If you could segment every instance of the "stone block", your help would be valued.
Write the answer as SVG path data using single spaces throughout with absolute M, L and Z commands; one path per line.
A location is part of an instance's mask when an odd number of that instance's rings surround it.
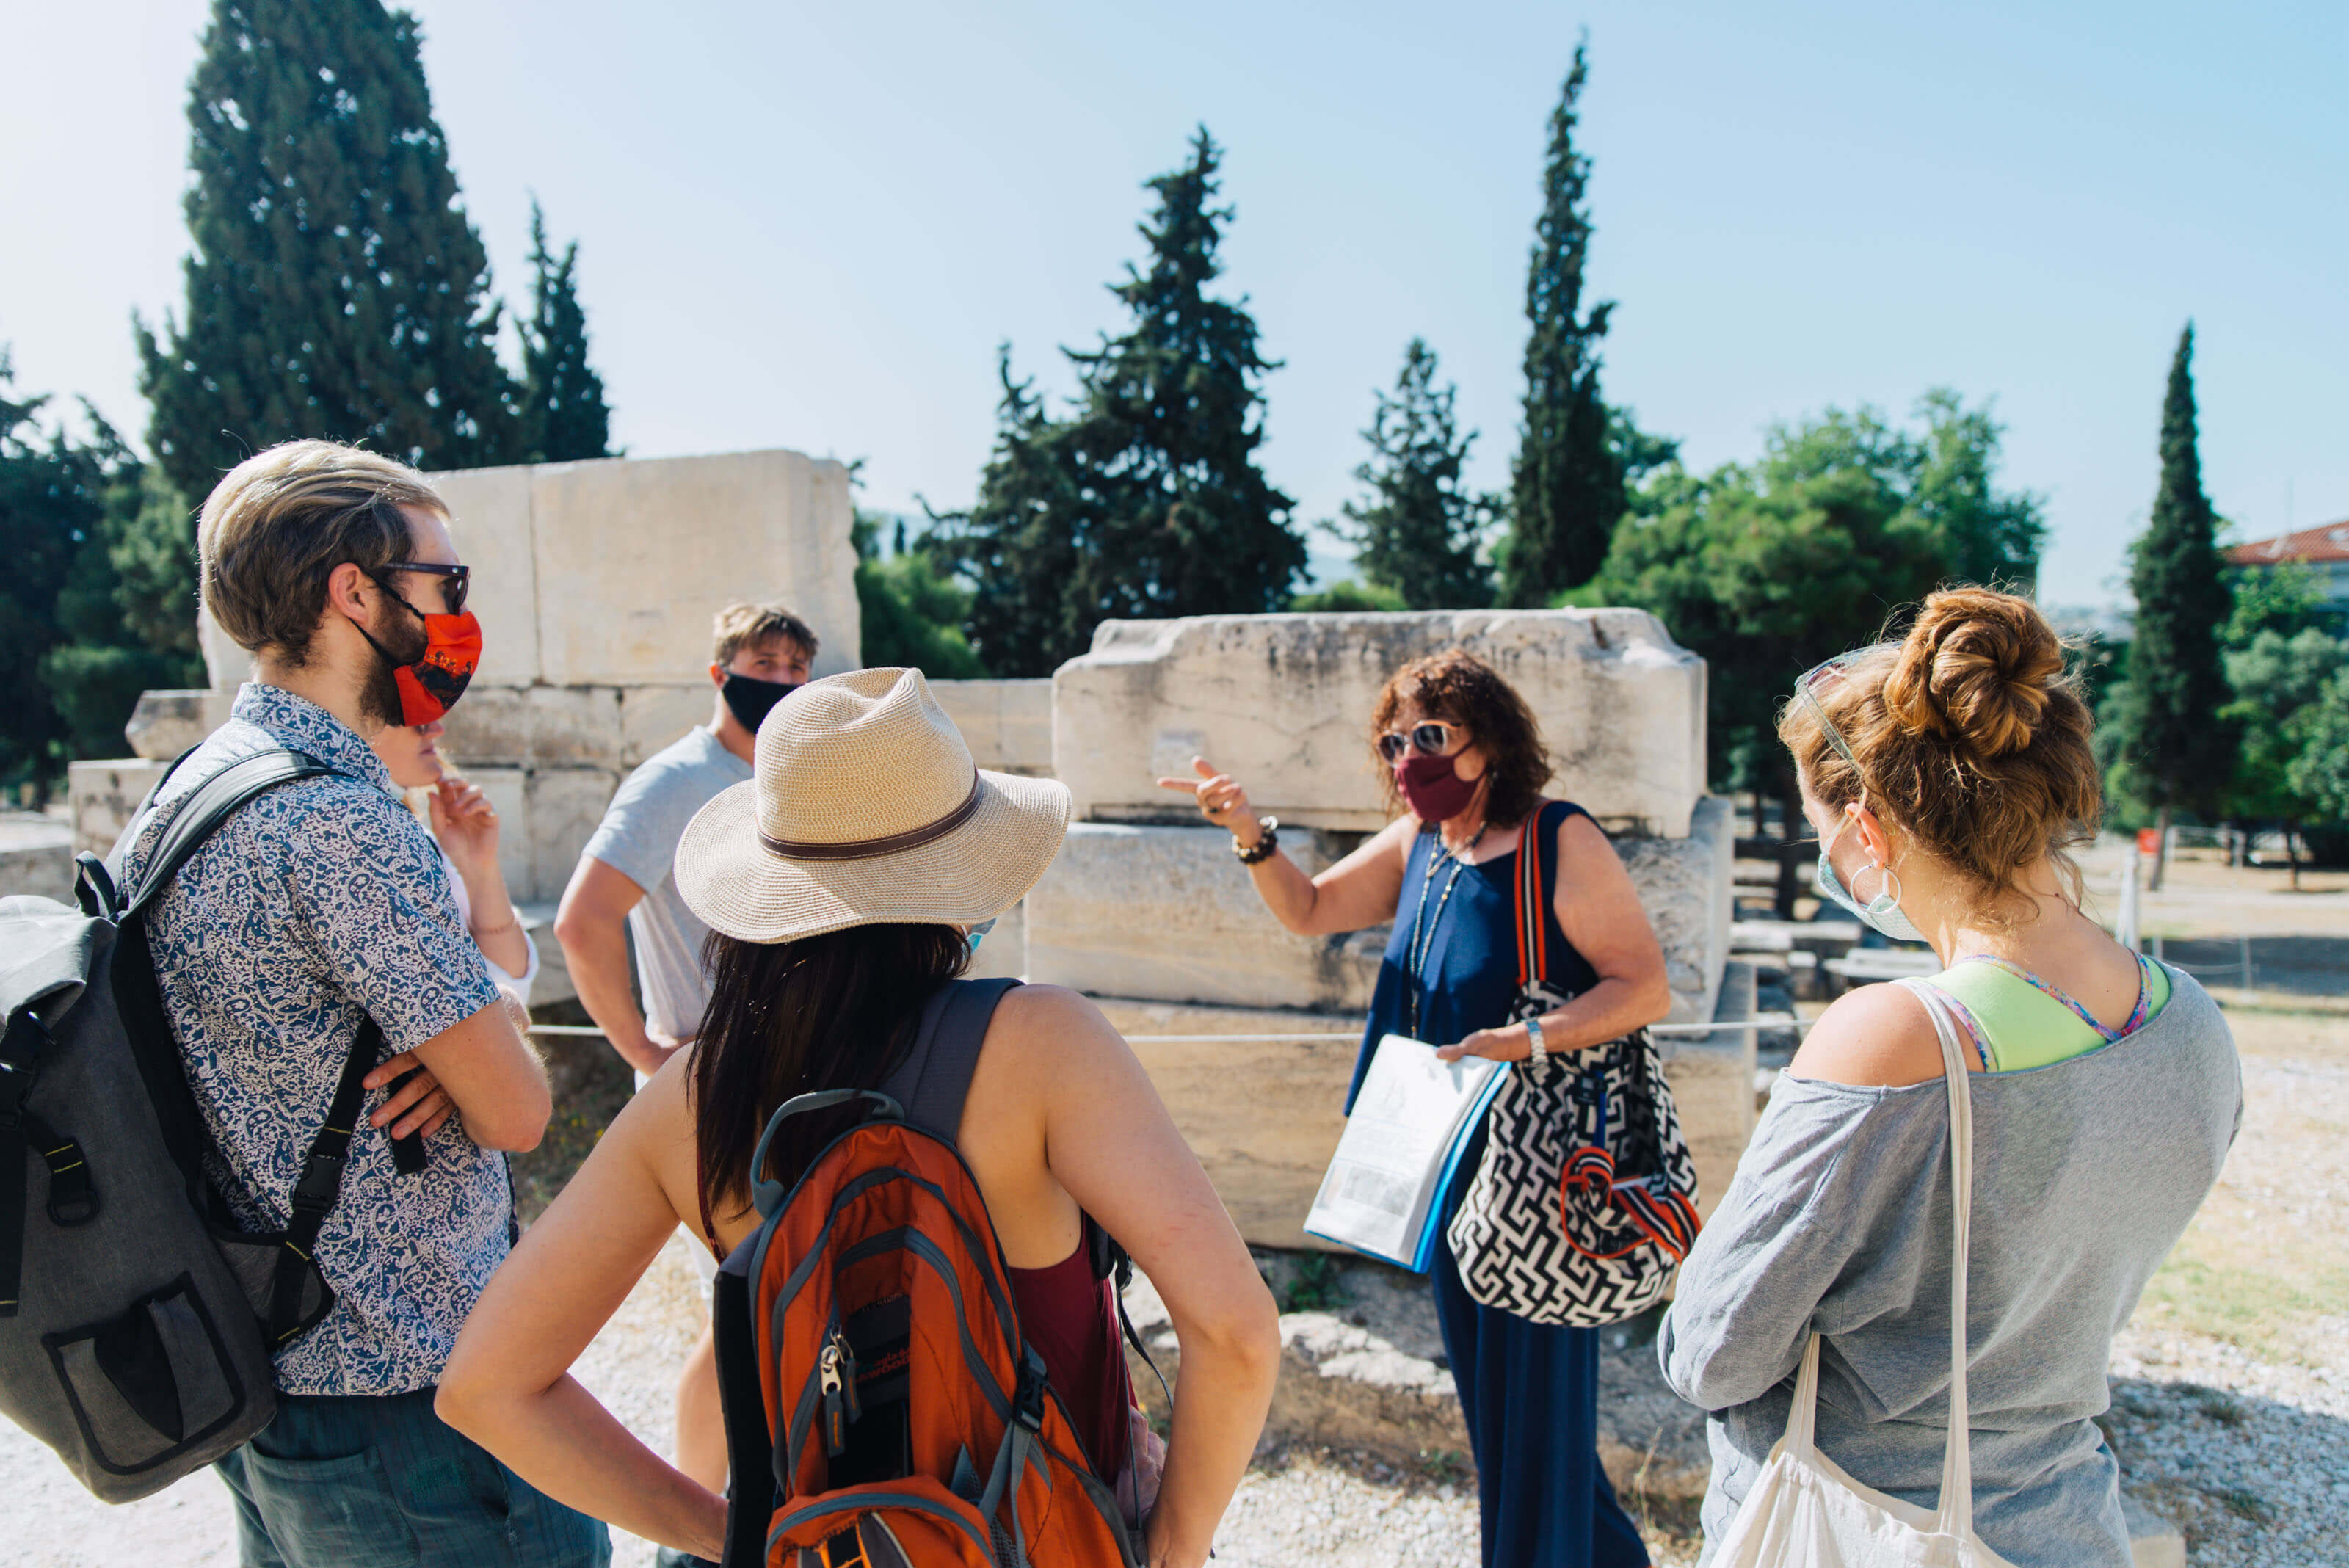
M 611 687 L 486 686 L 476 681 L 449 715 L 443 750 L 458 765 L 585 765 L 618 768 L 623 753 L 620 691 Z
M 1755 1035 L 1751 1030 L 1723 1031 L 1712 1034 L 1658 1036 L 1659 1050 L 1682 1128 L 1698 1168 L 1700 1213 L 1708 1216 L 1725 1192 L 1754 1126 Z M 1755 1010 L 1754 967 L 1734 961 L 1725 965 L 1713 1021 L 1724 1023 L 1749 1021 Z
M 0 822 L 0 897 L 34 896 L 71 903 L 75 877 L 72 827 L 64 822 L 36 820 Z
M 930 684 L 944 711 L 955 721 L 979 767 L 1010 774 L 1048 776 L 1052 773 L 1052 681 L 1049 679 L 999 680 L 940 680 Z
M 529 880 L 519 888 L 509 883 L 512 897 L 534 902 L 559 899 L 582 852 L 618 786 L 619 777 L 614 771 L 592 768 L 557 767 L 531 769 L 525 784 Z
M 208 689 L 187 690 L 152 690 L 142 692 L 125 728 L 125 735 L 137 757 L 170 762 L 202 741 L 227 717 L 227 705 Z
M 1291 935 L 1272 918 L 1232 854 L 1230 836 L 1218 828 L 1073 824 L 1059 855 L 1028 898 L 1030 978 L 1099 994 L 1244 1007 L 1299 1007 L 1366 1012 L 1386 933 L 1319 938 Z M 1320 833 L 1283 830 L 1283 848 L 1309 876 L 1335 859 L 1334 847 Z
M 560 884 L 543 896 L 536 892 L 532 857 L 526 770 L 519 766 L 464 766 L 463 777 L 481 788 L 500 819 L 499 863 L 511 899 L 519 906 L 529 902 L 558 899 L 563 888 Z
M 1613 840 L 1664 952 L 1674 1002 L 1669 1023 L 1703 1022 L 1713 1017 L 1732 913 L 1734 826 L 1731 803 L 1723 796 L 1704 796 L 1691 812 L 1688 835 L 1681 839 L 1626 835 Z
M 1259 1246 L 1327 1249 L 1300 1229 L 1344 1126 L 1342 1104 L 1359 1045 L 1361 1020 L 1284 1012 L 1170 1005 L 1103 997 L 1095 999 L 1114 1027 L 1126 1036 L 1201 1036 L 1196 1042 L 1136 1043 L 1132 1047 L 1247 1241 Z M 1324 1033 L 1329 1039 L 1290 1044 L 1236 1043 L 1213 1035 Z
M 993 929 L 986 934 L 967 974 L 966 979 L 1026 978 L 1027 964 L 1026 906 L 1024 901 L 1001 914 Z
M 550 900 L 516 903 L 516 911 L 539 956 L 539 974 L 532 988 L 531 1001 L 533 1011 L 576 1001 L 576 988 L 568 971 L 566 957 L 553 930 L 559 900 Z
M 72 851 L 106 855 L 170 764 L 166 761 L 140 758 L 72 762 L 68 766 L 68 793 L 73 822 Z
M 821 640 L 818 675 L 857 667 L 861 624 L 854 589 L 847 472 L 840 463 L 782 450 L 692 458 L 597 461 L 539 466 L 530 471 L 541 678 L 554 685 L 631 685 L 686 681 L 708 667 L 710 617 L 726 603 L 743 599 L 777 599 L 790 605 L 815 628 Z
M 427 477 L 446 504 L 458 557 L 471 566 L 470 602 L 483 629 L 483 654 L 475 682 L 520 688 L 536 681 L 541 676 L 539 599 L 533 544 L 533 467 L 517 465 L 432 473 Z
M 231 693 L 251 675 L 252 657 L 222 629 L 200 599 L 197 611 L 197 626 L 200 649 L 207 669 L 208 682 L 212 689 Z
M 709 722 L 713 710 L 714 690 L 705 680 L 698 684 L 632 686 L 620 689 L 619 704 L 621 732 L 620 767 L 630 771 L 684 735 L 688 729 Z
M 1157 774 L 1185 772 L 1196 753 L 1244 781 L 1257 807 L 1299 826 L 1368 832 L 1387 817 L 1365 736 L 1376 692 L 1393 671 L 1413 659 L 1456 645 L 1485 659 L 1513 683 L 1539 720 L 1557 774 L 1553 791 L 1580 803 L 1610 827 L 1681 837 L 1704 786 L 1705 667 L 1644 610 L 1615 609 L 1230 616 L 1102 623 L 1091 649 L 1054 674 L 1054 770 L 1071 788 L 1080 815 L 1097 820 L 1174 821 L 1183 807 L 1153 782 Z

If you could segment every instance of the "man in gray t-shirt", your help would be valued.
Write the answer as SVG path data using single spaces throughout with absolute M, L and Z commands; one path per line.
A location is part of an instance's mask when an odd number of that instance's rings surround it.
M 724 788 L 750 779 L 757 723 L 781 697 L 806 680 L 819 645 L 815 634 L 800 618 L 781 606 L 736 604 L 717 614 L 709 677 L 717 690 L 712 718 L 640 765 L 622 784 L 585 850 L 564 897 L 555 929 L 581 1002 L 616 1050 L 641 1077 L 656 1072 L 669 1054 L 697 1035 L 710 991 L 700 956 L 707 929 L 678 897 L 670 871 L 676 846 L 694 815 Z M 632 935 L 642 1012 L 628 985 L 628 937 Z

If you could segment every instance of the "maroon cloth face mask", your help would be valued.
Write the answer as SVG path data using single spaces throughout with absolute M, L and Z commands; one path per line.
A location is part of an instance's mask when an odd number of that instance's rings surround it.
M 1413 753 L 1395 766 L 1394 774 L 1398 788 L 1415 816 L 1424 823 L 1438 823 L 1451 819 L 1467 808 L 1476 794 L 1477 782 L 1461 779 L 1452 756 Z

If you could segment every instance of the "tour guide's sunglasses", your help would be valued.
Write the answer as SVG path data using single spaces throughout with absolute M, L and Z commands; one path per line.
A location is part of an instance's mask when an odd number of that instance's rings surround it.
M 1380 735 L 1375 742 L 1377 751 L 1383 760 L 1392 764 L 1401 760 L 1407 747 L 1426 755 L 1442 755 L 1451 742 L 1451 725 L 1439 722 L 1426 722 L 1407 731 L 1390 731 Z
M 463 612 L 470 593 L 470 566 L 462 564 L 395 562 L 376 569 L 368 574 L 379 582 L 388 575 L 399 572 L 416 572 L 440 576 L 442 579 L 442 594 L 446 613 L 456 615 Z

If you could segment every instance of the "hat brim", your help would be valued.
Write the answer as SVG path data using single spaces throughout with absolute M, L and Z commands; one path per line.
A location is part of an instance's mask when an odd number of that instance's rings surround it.
M 1070 790 L 1058 781 L 979 771 L 978 806 L 969 818 L 930 844 L 868 859 L 821 861 L 786 859 L 765 849 L 759 836 L 754 780 L 733 784 L 712 799 L 692 818 L 676 851 L 673 874 L 684 902 L 709 928 L 742 941 L 774 943 L 875 923 L 976 923 L 1001 914 L 1024 897 L 1042 875 L 1065 838 L 1072 805 Z

